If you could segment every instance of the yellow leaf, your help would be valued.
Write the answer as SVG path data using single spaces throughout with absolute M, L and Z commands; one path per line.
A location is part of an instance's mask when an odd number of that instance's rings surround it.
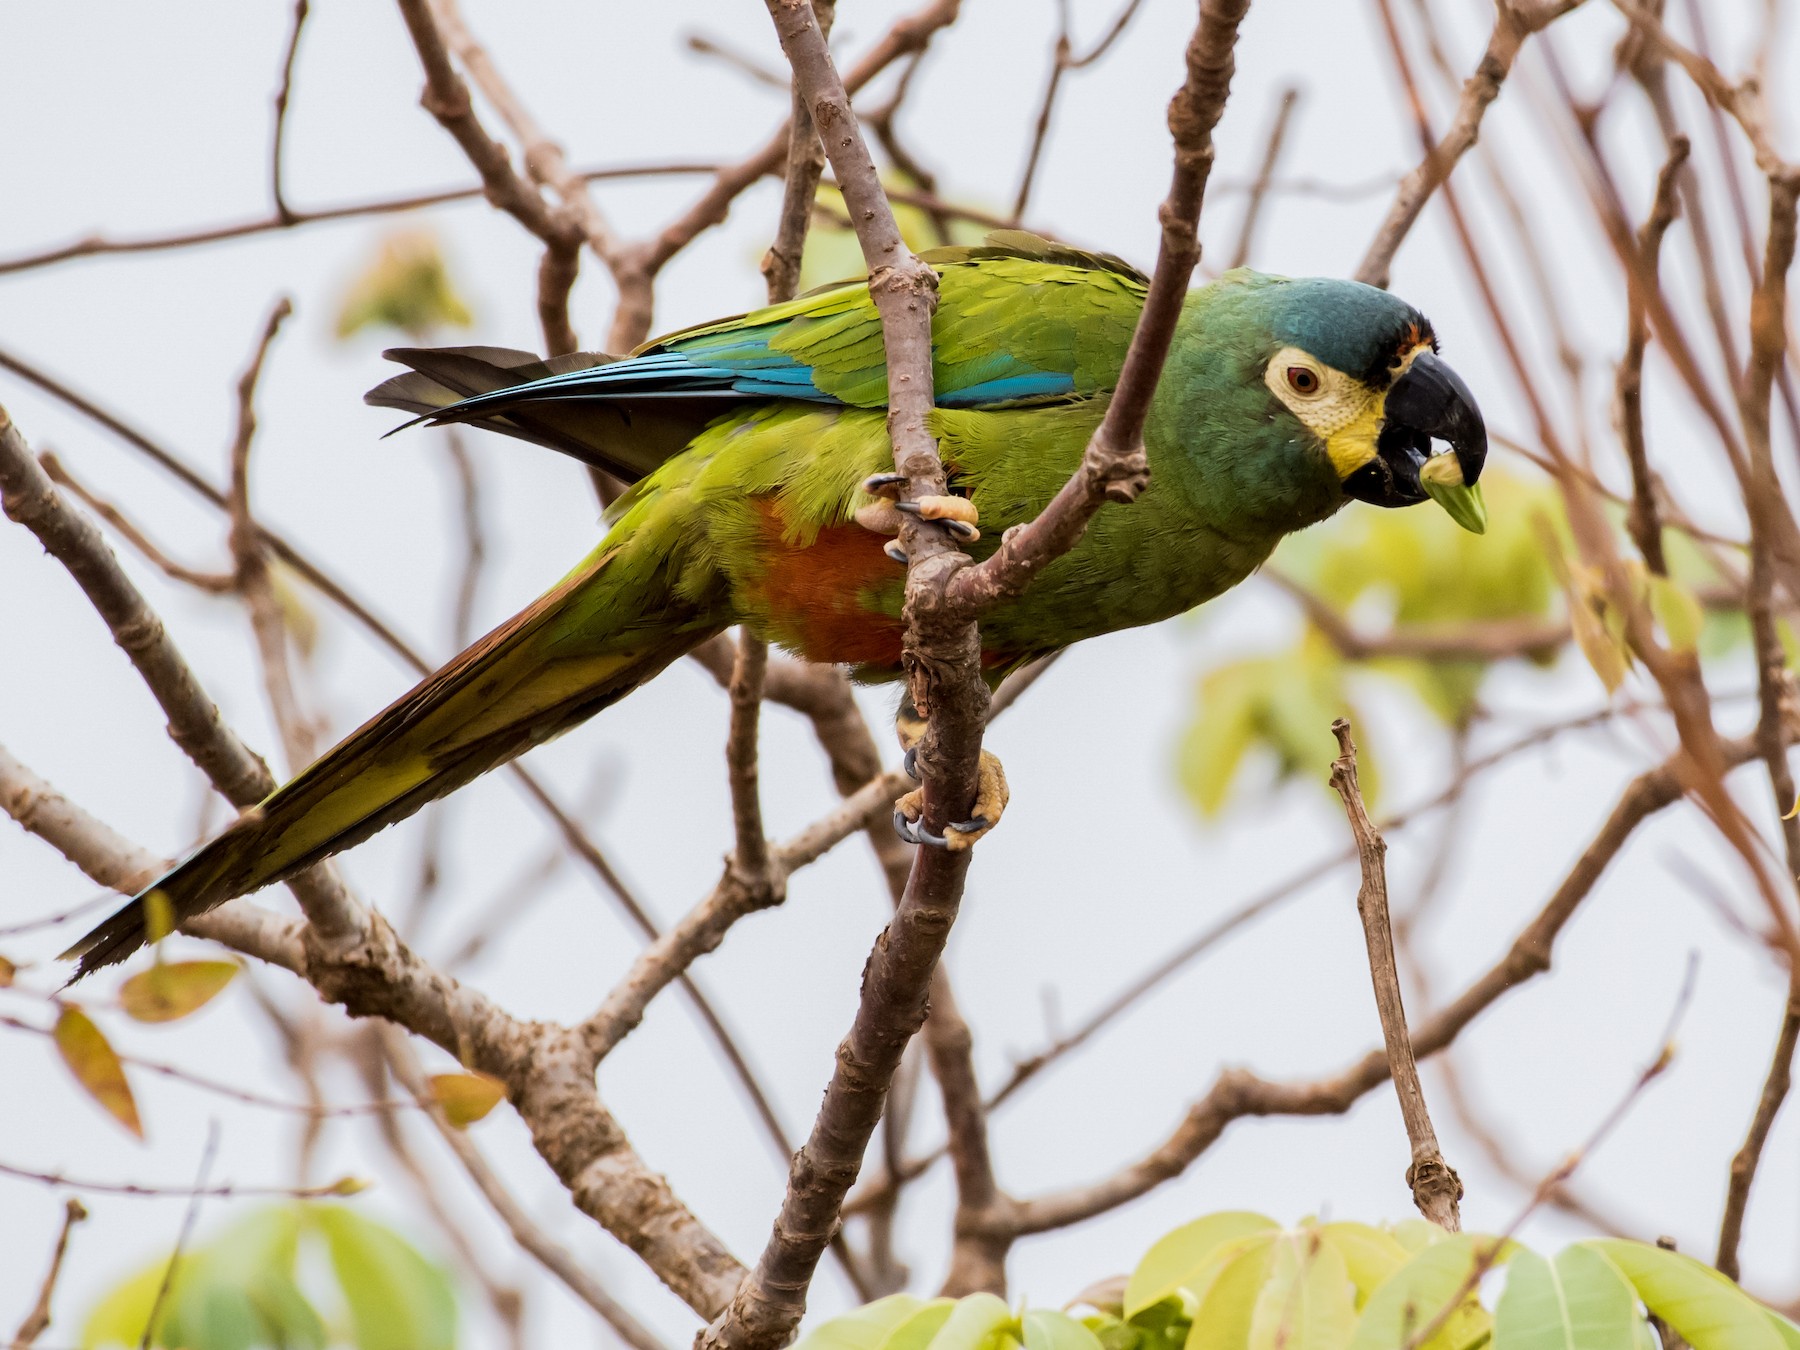
M 476 1072 L 433 1075 L 429 1081 L 432 1095 L 452 1126 L 461 1129 L 484 1118 L 505 1095 L 505 1084 L 492 1076 Z
M 225 988 L 238 972 L 238 964 L 228 961 L 185 961 L 159 964 L 127 980 L 119 991 L 122 1010 L 139 1022 L 159 1023 L 177 1020 L 199 1009 Z
M 159 889 L 153 889 L 144 898 L 146 933 L 146 942 L 153 945 L 160 942 L 174 930 L 175 924 L 172 905 L 166 893 Z
M 371 1183 L 363 1178 L 347 1175 L 338 1179 L 326 1188 L 326 1193 L 334 1196 L 347 1197 L 357 1195 L 368 1189 Z
M 64 1061 L 77 1081 L 99 1105 L 142 1141 L 144 1133 L 133 1096 L 120 1060 L 100 1030 L 86 1014 L 73 1005 L 64 1005 L 54 1029 L 54 1041 Z

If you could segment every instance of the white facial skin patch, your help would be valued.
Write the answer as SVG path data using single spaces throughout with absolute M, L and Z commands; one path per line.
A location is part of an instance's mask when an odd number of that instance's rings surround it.
M 1303 350 L 1292 346 L 1280 349 L 1265 368 L 1265 384 L 1306 427 L 1320 438 L 1341 481 L 1376 457 L 1376 441 L 1382 425 L 1386 391 L 1371 390 L 1358 379 L 1324 363 Z M 1420 351 L 1429 350 L 1429 343 L 1421 343 L 1406 354 L 1395 375 L 1405 372 Z

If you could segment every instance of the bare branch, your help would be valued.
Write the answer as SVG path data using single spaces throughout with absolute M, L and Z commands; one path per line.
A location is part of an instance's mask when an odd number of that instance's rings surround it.
M 719 168 L 711 185 L 692 206 L 643 247 L 641 264 L 652 276 L 702 232 L 724 221 L 734 200 L 753 183 L 782 169 L 789 144 L 789 128 L 784 125 L 753 154 L 739 163 Z M 927 48 L 936 33 L 956 20 L 962 0 L 930 0 L 917 12 L 901 19 L 844 75 L 843 86 L 852 95 L 894 63 Z
M 1796 1047 L 1800 1042 L 1800 988 L 1790 984 L 1781 1026 L 1770 1066 L 1746 1139 L 1732 1160 L 1715 1265 L 1727 1277 L 1737 1281 L 1741 1272 L 1738 1251 L 1751 1190 L 1770 1131 L 1789 1091 Z
M 199 1165 L 195 1184 L 189 1194 L 188 1203 L 177 1235 L 177 1239 L 152 1301 L 140 1342 L 139 1350 L 150 1350 L 152 1337 L 158 1327 L 161 1313 L 173 1285 L 176 1273 L 197 1221 L 201 1200 L 206 1193 L 206 1184 L 219 1144 L 219 1126 L 216 1120 L 210 1122 Z
M 8 517 L 32 531 L 50 554 L 66 567 L 104 619 L 116 642 L 138 670 L 167 716 L 171 737 L 235 805 L 249 805 L 265 796 L 274 784 L 265 764 L 225 727 L 222 718 L 94 526 L 66 505 L 28 448 L 16 424 L 0 408 L 0 501 Z
M 553 354 L 578 348 L 568 317 L 568 294 L 578 267 L 577 253 L 585 237 L 583 222 L 569 208 L 554 209 L 514 167 L 506 148 L 486 132 L 476 115 L 467 85 L 453 67 L 444 34 L 428 0 L 397 0 L 425 72 L 426 86 L 420 102 L 458 143 L 482 179 L 485 196 L 543 242 L 547 251 L 539 277 L 539 315 L 547 346 Z
M 230 523 L 229 542 L 234 564 L 234 583 L 248 610 L 271 712 L 282 737 L 289 773 L 297 772 L 312 761 L 316 752 L 314 723 L 301 709 L 289 658 L 287 627 L 274 587 L 249 500 L 249 457 L 257 425 L 254 403 L 257 384 L 272 342 L 292 309 L 289 299 L 281 297 L 271 311 L 252 359 L 239 382 L 237 428 L 229 457 L 230 479 L 227 506 Z
M 1632 495 L 1626 524 L 1648 568 L 1655 575 L 1667 575 L 1653 475 L 1648 462 L 1641 398 L 1643 362 L 1651 331 L 1639 290 L 1633 287 L 1629 296 L 1627 346 L 1616 375 L 1615 394 L 1621 439 L 1625 447 L 1632 476 Z M 1637 235 L 1638 254 L 1653 277 L 1656 273 L 1662 240 L 1677 213 L 1676 185 L 1688 158 L 1689 144 L 1685 138 L 1677 138 L 1659 175 L 1652 210 Z
M 1513 2 L 1498 4 L 1494 27 L 1481 60 L 1464 86 L 1449 131 L 1434 145 L 1429 145 L 1419 165 L 1404 179 L 1387 215 L 1354 275 L 1356 280 L 1386 288 L 1393 259 L 1432 194 L 1446 181 L 1462 156 L 1475 144 L 1485 112 L 1496 99 L 1526 38 L 1578 6 L 1583 0 L 1541 0 L 1529 7 Z
M 1101 1182 L 1017 1203 L 1016 1223 L 1022 1235 L 1064 1227 L 1107 1212 L 1180 1174 L 1212 1146 L 1234 1120 L 1257 1116 L 1341 1114 L 1390 1075 L 1386 1053 L 1375 1049 L 1334 1077 L 1301 1084 L 1275 1083 L 1242 1069 L 1225 1070 L 1166 1141 L 1148 1155 Z M 1549 970 L 1556 938 L 1636 828 L 1652 814 L 1683 798 L 1685 765 L 1679 756 L 1632 779 L 1608 818 L 1534 920 L 1520 933 L 1501 960 L 1470 984 L 1459 997 L 1426 1020 L 1411 1037 L 1415 1053 L 1428 1056 L 1444 1048 L 1503 995 Z M 1757 755 L 1752 739 L 1725 741 L 1721 747 L 1726 764 L 1735 768 Z
M 1363 876 L 1356 903 L 1364 931 L 1377 1008 L 1383 1030 L 1390 1075 L 1395 1087 L 1413 1156 L 1406 1175 L 1417 1208 L 1424 1217 L 1450 1232 L 1460 1232 L 1459 1202 L 1464 1190 L 1457 1174 L 1444 1160 L 1426 1105 L 1410 1039 L 1396 965 L 1389 913 L 1385 864 L 1386 844 L 1369 817 L 1358 784 L 1355 747 L 1349 722 L 1340 718 L 1331 726 L 1341 751 L 1331 770 L 1330 783 L 1342 799 L 1357 846 Z
M 82 484 L 52 452 L 44 451 L 38 455 L 40 464 L 51 481 L 66 491 L 114 530 L 141 557 L 173 580 L 214 595 L 230 594 L 236 586 L 236 577 L 230 572 L 208 572 L 189 567 L 171 558 L 118 508 Z
M 274 99 L 274 120 L 271 155 L 271 191 L 276 217 L 283 225 L 293 225 L 296 219 L 285 198 L 283 168 L 286 121 L 293 85 L 293 75 L 301 34 L 309 12 L 309 0 L 296 0 L 293 19 L 283 62 L 279 86 Z
M 46 267 L 74 259 L 107 254 L 173 251 L 320 223 L 378 215 L 405 213 L 429 207 L 484 198 L 487 189 L 479 186 L 414 193 L 309 210 L 290 209 L 287 219 L 278 215 L 219 225 L 192 227 L 168 233 L 117 239 L 90 235 L 74 242 L 0 260 L 0 275 Z M 649 177 L 717 175 L 721 166 L 710 162 L 672 162 L 652 165 L 596 167 L 576 171 L 585 183 Z
M 89 1217 L 88 1212 L 78 1199 L 71 1197 L 66 1201 L 64 1218 L 52 1254 L 50 1265 L 33 1306 L 19 1326 L 11 1341 L 11 1350 L 28 1350 L 51 1323 L 51 1303 L 66 1253 L 72 1228 L 78 1223 Z
M 1169 193 L 1159 211 L 1162 233 L 1158 256 L 1142 312 L 1110 402 L 1085 451 L 1081 466 L 1034 521 L 1007 533 L 999 549 L 983 563 L 963 570 L 950 582 L 949 601 L 967 613 L 977 613 L 1021 593 L 1041 569 L 1074 545 L 1104 501 L 1133 501 L 1148 483 L 1149 468 L 1142 442 L 1143 428 L 1200 251 L 1196 229 L 1214 153 L 1211 137 L 1229 93 L 1237 29 L 1249 0 L 1202 0 L 1199 22 L 1186 53 L 1187 79 L 1170 104 L 1169 123 L 1175 142 L 1175 168 Z
M 396 1078 L 406 1088 L 520 1248 L 530 1254 L 579 1299 L 597 1313 L 634 1350 L 664 1350 L 663 1343 L 614 1298 L 572 1254 L 535 1223 L 501 1181 L 466 1131 L 452 1127 L 431 1095 L 411 1043 L 394 1028 L 373 1022 L 369 1029 Z
M 0 1174 L 53 1187 L 131 1198 L 155 1199 L 166 1198 L 256 1198 L 323 1199 L 354 1194 L 364 1188 L 363 1182 L 346 1177 L 325 1185 L 304 1187 L 244 1186 L 233 1183 L 189 1186 L 155 1186 L 132 1183 L 111 1183 L 71 1177 L 59 1171 L 36 1171 L 0 1161 Z
M 1066 1 L 1059 5 L 1059 28 L 1053 51 L 1052 65 L 1034 128 L 1032 140 L 1016 194 L 1009 224 L 1016 227 L 1026 211 L 1049 132 L 1053 111 L 1062 81 L 1067 72 L 1094 64 L 1106 54 L 1128 27 L 1140 8 L 1142 0 L 1128 0 L 1105 33 L 1088 52 L 1078 57 L 1073 52 L 1069 7 Z
M 1247 191 L 1247 199 L 1238 237 L 1227 264 L 1227 270 L 1245 266 L 1249 263 L 1262 207 L 1271 189 L 1290 121 L 1300 98 L 1299 86 L 1288 86 L 1282 90 L 1266 142 L 1262 162 Z

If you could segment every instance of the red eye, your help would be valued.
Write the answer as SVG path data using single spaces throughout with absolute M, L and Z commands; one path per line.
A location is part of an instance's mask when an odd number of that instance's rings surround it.
M 1306 367 L 1291 366 L 1286 369 L 1286 379 L 1291 389 L 1302 395 L 1311 395 L 1317 393 L 1321 386 L 1320 378 L 1316 372 Z

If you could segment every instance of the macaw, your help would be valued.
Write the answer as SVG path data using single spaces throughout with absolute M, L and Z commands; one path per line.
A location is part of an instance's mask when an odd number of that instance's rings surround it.
M 613 704 L 696 646 L 736 624 L 810 661 L 843 665 L 865 682 L 901 675 L 904 554 L 899 557 L 881 325 L 864 280 L 855 278 L 762 310 L 673 333 L 622 359 L 586 353 L 550 359 L 485 346 L 387 353 L 412 369 L 369 392 L 367 402 L 414 412 L 416 422 L 473 424 L 560 450 L 633 484 L 608 512 L 601 544 L 551 590 L 386 708 L 77 942 L 78 978 L 128 956 L 147 940 L 147 895 L 159 892 L 177 923 L 334 855 Z M 981 620 L 982 669 L 989 681 L 1086 638 L 1179 615 L 1237 585 L 1262 564 L 1283 536 L 1328 518 L 1351 499 L 1397 508 L 1435 497 L 1468 528 L 1480 529 L 1485 430 L 1470 390 L 1439 356 L 1431 325 L 1417 309 L 1380 289 L 1336 279 L 1288 279 L 1239 268 L 1188 295 L 1144 431 L 1151 484 L 1133 505 L 1102 509 L 1075 548 L 1048 566 L 1025 593 Z M 926 253 L 941 282 L 933 324 L 934 433 L 948 473 L 948 497 L 905 505 L 953 530 L 977 559 L 990 555 L 1004 529 L 1033 519 L 1074 470 L 1106 407 L 1141 310 L 1148 280 L 1121 260 L 1006 231 L 981 244 Z M 977 818 L 964 828 L 974 838 L 994 821 Z

